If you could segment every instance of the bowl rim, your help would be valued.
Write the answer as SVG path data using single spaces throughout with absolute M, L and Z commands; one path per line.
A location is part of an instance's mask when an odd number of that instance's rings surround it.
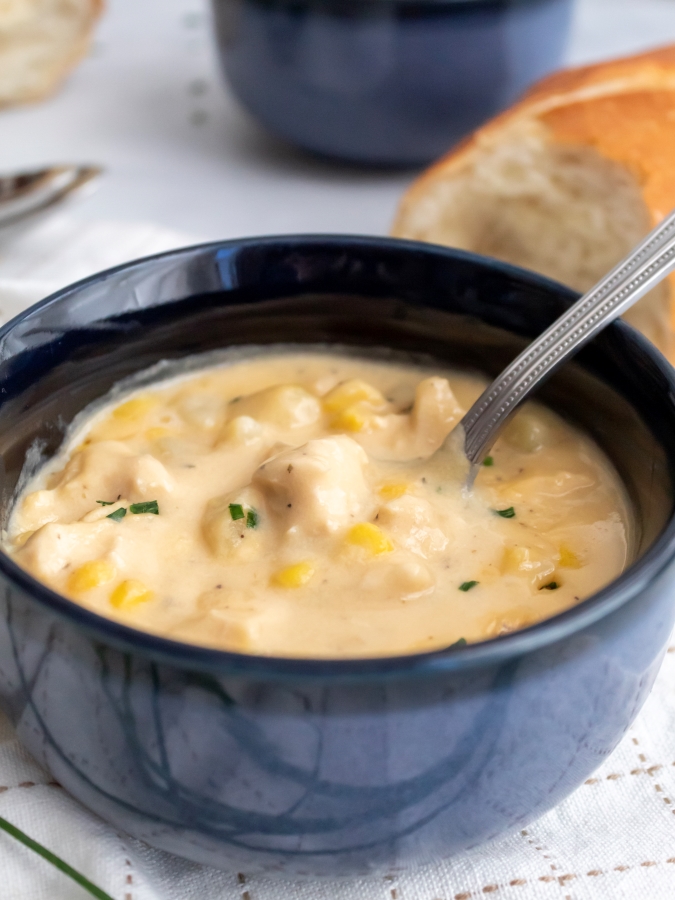
M 418 676 L 492 666 L 553 644 L 589 627 L 637 597 L 669 567 L 675 557 L 675 508 L 664 528 L 647 552 L 607 585 L 573 607 L 518 631 L 475 643 L 395 656 L 340 658 L 280 657 L 239 653 L 180 641 L 137 629 L 100 615 L 50 589 L 18 565 L 0 546 L 0 573 L 29 597 L 50 612 L 124 652 L 132 651 L 171 666 L 213 673 L 280 679 L 362 680 L 366 677 Z M 118 273 L 205 251 L 288 244 L 347 248 L 357 246 L 428 254 L 467 261 L 510 276 L 541 289 L 567 292 L 573 299 L 575 292 L 547 277 L 492 258 L 445 246 L 398 238 L 340 234 L 290 234 L 236 238 L 190 245 L 132 260 L 91 275 L 55 292 L 19 313 L 0 327 L 0 345 L 17 325 L 34 313 Z M 643 335 L 622 321 L 615 321 L 607 328 L 623 331 L 641 353 L 647 356 L 668 384 L 670 397 L 675 397 L 675 369 Z
M 553 5 L 556 0 L 301 0 L 300 5 L 310 8 L 337 8 L 342 7 L 346 9 L 355 7 L 370 8 L 376 8 L 385 13 L 392 7 L 398 10 L 427 13 L 444 9 L 455 12 L 467 12 L 477 7 L 505 11 L 515 8 L 542 6 L 548 4 Z M 286 0 L 287 5 L 298 5 L 298 0 Z M 563 5 L 572 0 L 557 0 L 558 4 Z M 256 0 L 258 5 L 266 5 L 264 0 Z M 214 6 L 218 6 L 223 0 L 215 0 Z

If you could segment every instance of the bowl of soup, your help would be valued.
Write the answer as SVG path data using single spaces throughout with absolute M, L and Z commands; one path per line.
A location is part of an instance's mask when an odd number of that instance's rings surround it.
M 575 298 L 572 291 L 529 272 L 460 251 L 389 239 L 310 236 L 237 240 L 181 250 L 122 266 L 69 287 L 19 316 L 0 330 L 0 455 L 3 459 L 0 645 L 0 700 L 25 746 L 73 796 L 115 826 L 161 849 L 222 868 L 294 877 L 362 876 L 434 861 L 526 825 L 580 785 L 617 745 L 650 691 L 673 623 L 675 407 L 673 369 L 643 337 L 621 322 L 606 329 L 517 413 L 485 460 L 471 491 L 449 434 L 488 381 Z

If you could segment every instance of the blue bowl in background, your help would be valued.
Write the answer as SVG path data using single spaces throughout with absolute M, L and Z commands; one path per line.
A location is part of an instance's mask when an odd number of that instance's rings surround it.
M 573 0 L 212 0 L 219 50 L 225 74 L 237 98 L 268 130 L 312 152 L 359 163 L 400 166 L 425 164 L 448 150 L 455 142 L 510 103 L 531 83 L 560 64 L 569 28 Z
M 16 726 L 20 740 L 70 793 L 109 822 L 154 846 L 221 868 L 297 877 L 364 875 L 434 861 L 528 824 L 580 785 L 615 747 L 640 709 L 655 678 L 675 616 L 673 597 L 675 445 L 675 371 L 643 337 L 623 323 L 614 323 L 549 380 L 539 396 L 594 436 L 617 467 L 636 510 L 636 560 L 618 579 L 576 607 L 536 626 L 480 644 L 396 658 L 349 660 L 274 659 L 224 652 L 164 639 L 112 622 L 50 591 L 0 552 L 0 704 Z M 0 508 L 5 521 L 27 451 L 37 441 L 47 454 L 55 451 L 74 416 L 118 380 L 159 362 L 236 344 L 323 341 L 424 352 L 447 364 L 495 374 L 574 300 L 572 291 L 534 274 L 456 250 L 390 239 L 331 237 L 282 237 L 232 241 L 171 252 L 96 275 L 43 301 L 0 329 Z

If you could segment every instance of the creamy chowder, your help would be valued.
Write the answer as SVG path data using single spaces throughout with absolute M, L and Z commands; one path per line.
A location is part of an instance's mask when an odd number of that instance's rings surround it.
M 43 583 L 89 609 L 137 628 L 184 641 L 247 653 L 295 657 L 363 657 L 411 653 L 490 638 L 534 623 L 569 608 L 615 578 L 627 564 L 630 548 L 630 513 L 622 485 L 610 462 L 589 438 L 548 409 L 531 402 L 518 412 L 484 463 L 471 492 L 464 489 L 463 472 L 444 458 L 428 461 L 485 385 L 481 378 L 395 358 L 364 358 L 350 352 L 269 348 L 129 393 L 86 417 L 58 457 L 33 476 L 17 500 L 4 544 L 17 562 Z

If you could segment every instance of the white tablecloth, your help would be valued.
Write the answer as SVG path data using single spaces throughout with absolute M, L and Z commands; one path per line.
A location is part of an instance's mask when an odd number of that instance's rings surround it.
M 109 169 L 98 194 L 15 242 L 0 244 L 0 321 L 64 283 L 120 261 L 194 241 L 250 234 L 320 231 L 386 233 L 399 195 L 412 175 L 366 171 L 318 162 L 268 139 L 251 123 L 219 85 L 208 34 L 204 0 L 109 0 L 109 13 L 100 28 L 93 54 L 77 71 L 62 92 L 46 103 L 0 113 L 0 172 L 58 160 L 99 162 Z M 114 831 L 67 796 L 20 748 L 9 725 L 0 715 L 0 814 L 30 833 L 119 900 L 467 900 L 493 896 L 502 900 L 673 900 L 675 890 L 675 653 L 669 653 L 652 695 L 629 734 L 607 763 L 566 801 L 523 832 L 436 866 L 365 882 L 288 884 L 251 877 L 245 872 L 224 874 L 153 850 Z M 569 60 L 579 63 L 675 40 L 675 0 L 579 0 Z M 83 900 L 86 893 L 5 834 L 0 834 L 0 897 L 4 900 Z

